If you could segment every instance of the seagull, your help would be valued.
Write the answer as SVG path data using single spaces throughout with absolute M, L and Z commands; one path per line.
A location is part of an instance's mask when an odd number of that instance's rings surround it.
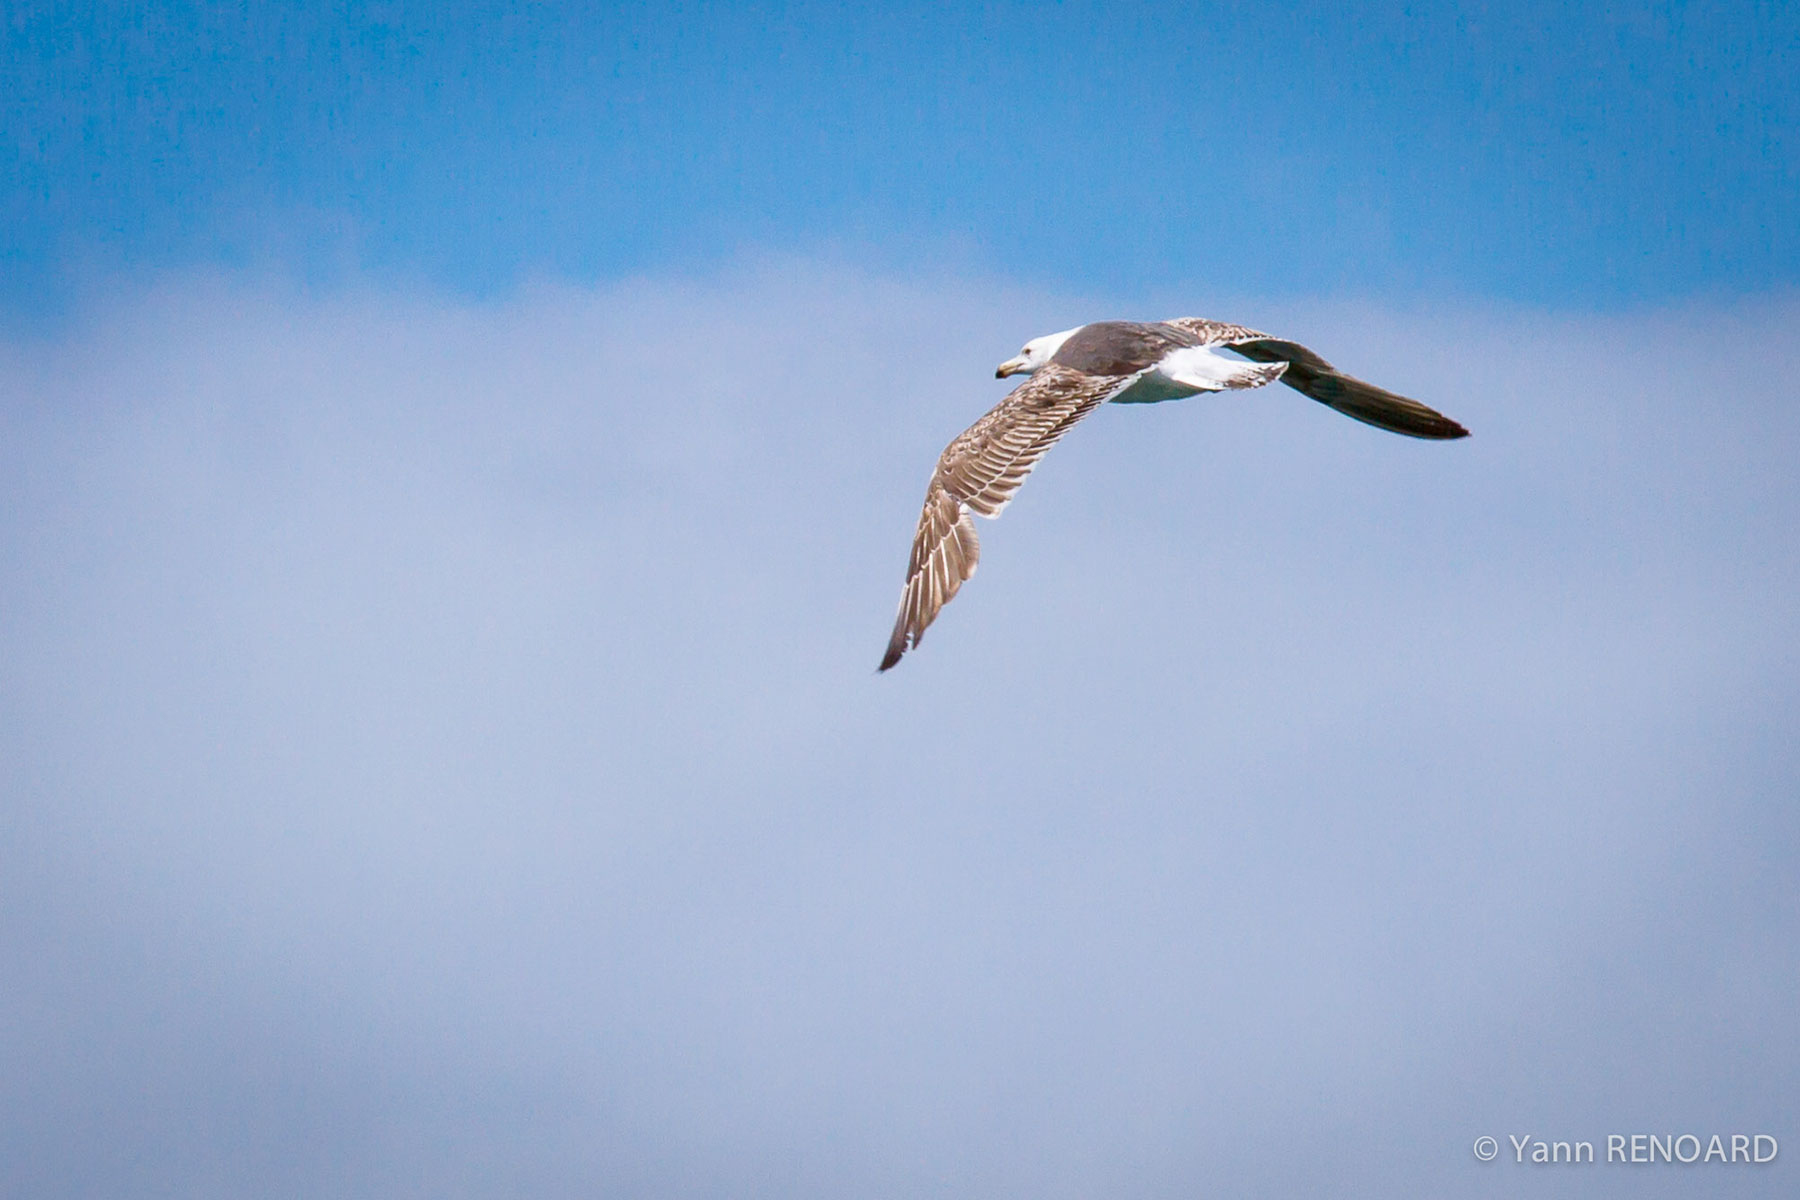
M 1446 440 L 1468 436 L 1463 425 L 1420 403 L 1344 374 L 1306 347 L 1237 325 L 1190 317 L 1156 322 L 1102 321 L 1035 338 L 996 370 L 997 379 L 1022 374 L 1029 378 L 946 447 L 933 471 L 912 548 L 907 577 L 892 634 L 879 671 L 894 667 L 977 568 L 979 545 L 971 514 L 997 518 L 1043 455 L 1072 427 L 1101 404 L 1157 403 L 1207 392 L 1256 388 L 1278 380 L 1347 416 L 1388 431 L 1423 439 Z M 1222 348 L 1242 358 L 1219 355 Z

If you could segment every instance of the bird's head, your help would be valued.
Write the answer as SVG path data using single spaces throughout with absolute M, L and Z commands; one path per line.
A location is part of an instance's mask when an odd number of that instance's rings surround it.
M 1031 375 L 1048 363 L 1065 341 L 1081 327 L 1039 337 L 1027 342 L 1017 356 L 1001 364 L 996 371 L 996 378 L 1003 378 L 1016 374 Z

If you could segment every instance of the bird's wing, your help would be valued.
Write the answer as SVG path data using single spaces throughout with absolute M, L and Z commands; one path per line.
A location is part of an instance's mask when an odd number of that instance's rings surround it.
M 924 630 L 976 569 L 980 547 L 968 506 L 952 497 L 935 477 L 926 497 L 913 545 L 909 570 L 892 634 L 879 669 L 884 672 L 896 664 L 907 649 L 918 644 Z
M 1268 336 L 1247 327 L 1195 317 L 1179 317 L 1166 320 L 1160 323 L 1172 327 L 1198 339 L 1201 345 L 1226 345 L 1236 340 L 1262 338 Z
M 1395 433 L 1427 439 L 1453 439 L 1467 436 L 1469 431 L 1458 422 L 1417 401 L 1395 394 L 1342 372 L 1308 348 L 1243 327 L 1197 318 L 1177 318 L 1163 322 L 1200 338 L 1204 344 L 1222 345 L 1255 362 L 1288 364 L 1280 382 L 1352 418 Z
M 1053 365 L 1044 367 L 949 444 L 941 456 L 930 483 L 913 544 L 907 578 L 894 627 L 880 670 L 892 668 L 907 649 L 917 646 L 925 630 L 976 569 L 980 548 L 970 513 L 997 518 L 1042 456 L 1071 426 L 1137 378 L 1133 376 L 1095 376 Z

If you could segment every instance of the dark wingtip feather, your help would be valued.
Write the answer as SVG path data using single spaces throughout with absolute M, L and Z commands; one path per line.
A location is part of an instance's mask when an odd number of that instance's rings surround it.
M 878 673 L 886 672 L 898 663 L 909 647 L 909 637 L 904 611 L 898 620 L 878 669 Z M 918 637 L 914 636 L 910 638 L 911 646 L 917 646 Z
M 1421 403 L 1336 371 L 1290 369 L 1282 380 L 1317 401 L 1359 421 L 1402 435 L 1433 440 L 1450 440 L 1468 436 L 1469 431 L 1458 422 Z
M 1303 394 L 1351 418 L 1394 433 L 1431 440 L 1451 440 L 1469 436 L 1469 431 L 1456 421 L 1423 404 L 1341 372 L 1313 352 L 1296 343 L 1257 335 L 1228 342 L 1230 350 L 1257 362 L 1286 362 L 1288 366 L 1280 381 Z

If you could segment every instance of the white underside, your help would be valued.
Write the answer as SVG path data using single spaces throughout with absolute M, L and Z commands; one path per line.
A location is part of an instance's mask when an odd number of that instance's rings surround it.
M 1224 356 L 1207 347 L 1192 347 L 1173 351 L 1154 367 L 1140 373 L 1132 383 L 1111 399 L 1113 403 L 1153 403 L 1187 397 L 1201 393 L 1261 386 L 1278 378 L 1286 364 L 1260 364 Z

